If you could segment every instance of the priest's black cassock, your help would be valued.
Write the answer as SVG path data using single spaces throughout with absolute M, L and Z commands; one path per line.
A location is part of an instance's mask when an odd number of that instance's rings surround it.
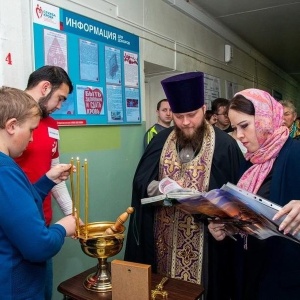
M 143 263 L 152 265 L 152 271 L 156 272 L 156 263 L 154 233 L 154 218 L 155 206 L 148 205 L 144 206 L 141 205 L 141 199 L 148 197 L 147 190 L 148 185 L 153 180 L 158 180 L 160 156 L 165 142 L 173 128 L 162 130 L 157 136 L 156 135 L 146 149 L 139 163 L 133 180 L 132 205 L 135 209 L 135 214 L 131 216 L 128 233 L 124 259 L 128 261 Z M 205 299 L 212 300 L 232 299 L 231 290 L 234 280 L 232 276 L 232 268 L 233 240 L 227 238 L 221 242 L 217 242 L 209 233 L 205 225 L 204 262 L 202 280 L 202 284 L 205 289 Z M 223 132 L 218 128 L 214 128 L 215 138 L 215 144 L 209 181 L 209 190 L 219 188 L 228 182 L 237 183 L 241 170 L 241 165 L 244 165 L 244 158 L 235 140 L 227 134 Z M 199 221 L 207 222 L 206 221 L 199 216 Z

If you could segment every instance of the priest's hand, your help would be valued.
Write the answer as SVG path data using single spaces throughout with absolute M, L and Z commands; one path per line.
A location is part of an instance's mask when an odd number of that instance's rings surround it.
M 279 230 L 282 231 L 283 229 L 284 234 L 286 234 L 290 233 L 293 235 L 297 234 L 300 230 L 300 200 L 292 200 L 278 211 L 274 216 L 273 219 L 274 220 L 280 219 L 282 216 L 286 215 L 286 216 L 282 222 L 279 227 Z

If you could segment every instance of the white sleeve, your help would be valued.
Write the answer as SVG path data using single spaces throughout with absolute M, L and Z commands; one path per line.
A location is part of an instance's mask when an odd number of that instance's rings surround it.
M 51 192 L 53 196 L 57 202 L 64 214 L 64 215 L 68 215 L 72 213 L 72 200 L 68 191 L 65 181 L 63 181 L 52 188 Z M 59 164 L 59 157 L 55 159 L 52 159 L 51 163 L 51 167 L 55 166 L 55 165 Z
M 150 197 L 156 196 L 162 194 L 159 190 L 159 181 L 154 180 L 152 181 L 151 181 L 147 188 L 147 192 L 149 198 Z

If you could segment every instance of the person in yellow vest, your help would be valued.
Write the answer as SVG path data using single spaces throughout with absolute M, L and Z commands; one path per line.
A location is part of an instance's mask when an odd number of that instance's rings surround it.
M 148 129 L 144 136 L 144 148 L 145 150 L 147 146 L 155 135 L 164 129 L 168 128 L 171 126 L 172 118 L 172 111 L 170 107 L 169 103 L 167 99 L 161 99 L 157 104 L 157 111 L 156 109 L 157 117 L 157 123 Z

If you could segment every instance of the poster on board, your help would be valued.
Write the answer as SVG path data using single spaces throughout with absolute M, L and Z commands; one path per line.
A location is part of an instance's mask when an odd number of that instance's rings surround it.
M 62 67 L 69 75 L 75 88 L 63 104 L 61 109 L 52 114 L 60 126 L 110 125 L 129 124 L 140 124 L 141 120 L 139 42 L 139 37 L 130 33 L 87 17 L 38 0 L 32 0 L 32 15 L 35 70 L 44 65 L 53 65 Z
M 207 107 L 207 109 L 211 109 L 211 102 L 215 99 L 221 97 L 221 91 L 220 82 L 220 78 L 204 73 L 204 90 L 205 96 L 204 94 L 205 99 L 205 103 Z
M 236 93 L 244 89 L 244 86 L 238 84 L 230 81 L 229 80 L 225 80 L 225 84 L 226 98 L 229 100 L 233 98 Z

